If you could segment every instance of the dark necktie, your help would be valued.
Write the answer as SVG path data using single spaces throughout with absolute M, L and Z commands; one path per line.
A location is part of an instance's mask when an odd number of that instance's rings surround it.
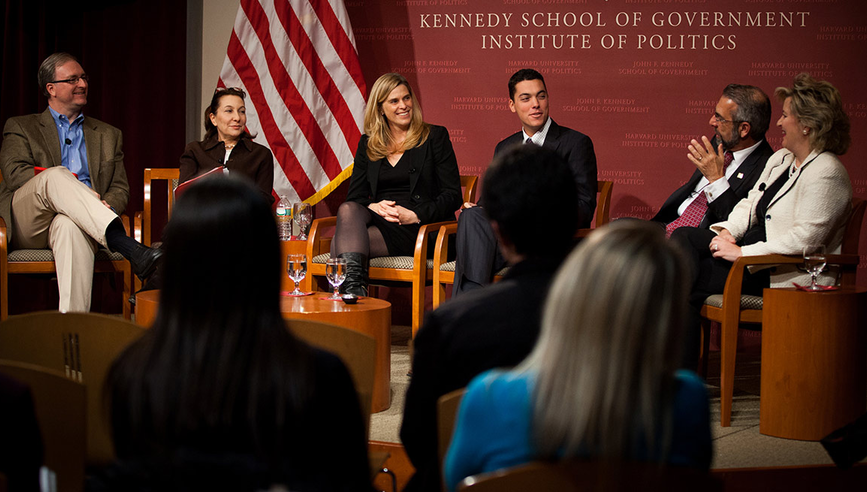
M 701 223 L 706 213 L 708 206 L 707 198 L 703 191 L 699 191 L 694 200 L 689 204 L 680 217 L 666 225 L 666 236 L 669 237 L 676 228 L 683 227 L 698 227 Z M 733 155 L 731 151 L 726 151 L 724 157 L 724 173 L 733 160 Z

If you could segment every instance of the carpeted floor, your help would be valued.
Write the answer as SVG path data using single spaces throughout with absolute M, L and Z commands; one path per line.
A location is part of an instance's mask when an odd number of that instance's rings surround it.
M 708 386 L 711 398 L 711 422 L 715 448 L 712 469 L 825 464 L 833 464 L 819 443 L 784 439 L 766 436 L 759 433 L 759 387 L 760 359 L 758 355 L 738 354 L 732 418 L 732 426 L 725 428 L 720 426 L 719 389 L 719 362 L 718 353 L 712 353 L 709 363 Z M 408 344 L 410 327 L 394 326 L 392 332 L 391 388 L 392 402 L 390 409 L 372 415 L 370 440 L 400 443 L 399 432 L 405 392 L 409 382 L 408 372 L 410 368 Z

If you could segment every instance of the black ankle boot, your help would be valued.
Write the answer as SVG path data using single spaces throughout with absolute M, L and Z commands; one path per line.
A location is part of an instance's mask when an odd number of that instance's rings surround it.
M 346 277 L 340 288 L 341 293 L 346 293 L 353 294 L 357 296 L 368 296 L 368 259 L 366 255 L 359 253 L 344 253 L 337 256 L 346 260 Z

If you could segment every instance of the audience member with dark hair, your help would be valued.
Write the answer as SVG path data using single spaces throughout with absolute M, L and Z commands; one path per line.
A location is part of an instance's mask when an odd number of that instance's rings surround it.
M 189 143 L 180 159 L 179 180 L 182 183 L 220 166 L 225 166 L 230 173 L 239 173 L 252 179 L 270 204 L 275 200 L 272 194 L 274 170 L 273 155 L 269 149 L 253 141 L 253 137 L 246 130 L 246 92 L 239 88 L 217 88 L 205 113 L 204 125 L 206 132 L 203 140 Z
M 350 375 L 339 358 L 306 345 L 289 332 L 279 309 L 280 250 L 275 222 L 267 203 L 252 185 L 231 176 L 206 179 L 192 186 L 179 200 L 165 232 L 164 280 L 157 317 L 152 329 L 123 352 L 111 369 L 106 386 L 109 392 L 114 445 L 122 465 L 115 470 L 144 473 L 156 480 L 168 471 L 201 470 L 202 474 L 189 480 L 213 483 L 215 478 L 243 477 L 244 489 L 255 490 L 278 482 L 294 490 L 370 490 L 364 421 Z
M 455 432 L 445 461 L 444 474 L 448 490 L 455 490 L 458 483 L 467 476 L 540 460 L 553 460 L 575 457 L 591 457 L 604 460 L 636 460 L 708 468 L 712 458 L 708 398 L 704 383 L 695 373 L 677 370 L 688 284 L 683 259 L 659 227 L 640 221 L 618 221 L 594 232 L 569 256 L 553 283 L 544 308 L 541 336 L 531 354 L 514 371 L 492 370 L 477 376 L 469 385 L 460 406 Z
M 573 238 L 579 222 L 579 198 L 571 170 L 559 153 L 546 148 L 532 145 L 514 147 L 500 155 L 487 170 L 484 180 L 486 210 L 503 255 L 512 267 L 503 280 L 450 301 L 429 314 L 415 339 L 412 378 L 407 393 L 400 438 L 416 470 L 407 490 L 441 490 L 437 453 L 436 399 L 449 392 L 463 387 L 477 374 L 490 368 L 512 366 L 525 358 L 536 342 L 544 299 L 556 270 L 573 245 Z
M 699 351 L 700 308 L 708 296 L 722 293 L 732 263 L 740 257 L 771 254 L 802 255 L 805 248 L 811 250 L 823 244 L 832 255 L 840 252 L 851 205 L 852 187 L 847 171 L 837 156 L 846 153 L 850 142 L 850 124 L 837 89 L 825 81 L 818 81 L 804 73 L 795 77 L 793 87 L 778 87 L 774 94 L 783 102 L 782 115 L 776 123 L 783 133 L 782 148 L 769 159 L 755 187 L 739 202 L 725 221 L 713 224 L 709 229 L 681 228 L 674 232 L 672 239 L 682 243 L 694 266 L 693 289 L 690 296 L 691 314 L 690 327 L 687 333 L 686 367 L 695 367 Z M 809 284 L 809 275 L 797 269 L 797 265 L 780 265 L 768 276 L 768 270 L 749 273 L 744 277 L 744 291 L 760 295 L 764 287 L 791 287 L 792 283 Z
M 367 296 L 369 258 L 385 256 L 412 256 L 420 225 L 439 221 L 452 220 L 461 203 L 461 184 L 455 155 L 446 127 L 427 124 L 423 119 L 420 106 L 406 78 L 395 72 L 381 75 L 372 86 L 364 114 L 364 134 L 359 141 L 346 200 L 338 209 L 336 229 L 331 248 L 332 257 L 346 259 L 346 276 L 340 291 L 361 296 Z
M 554 151 L 569 165 L 578 194 L 577 210 L 579 227 L 589 227 L 596 208 L 597 184 L 597 166 L 593 143 L 587 135 L 559 125 L 549 117 L 549 96 L 543 76 L 534 69 L 521 69 L 514 73 L 508 81 L 509 109 L 518 116 L 522 129 L 498 143 L 493 154 L 495 158 L 513 146 L 524 144 L 534 144 Z M 496 273 L 506 266 L 507 261 L 501 254 L 487 215 L 487 188 L 482 187 L 483 196 L 479 206 L 472 203 L 465 204 L 466 208 L 459 217 L 456 238 L 456 263 L 452 296 L 456 298 L 471 290 L 479 288 L 490 283 Z M 565 211 L 549 206 L 541 215 L 561 214 Z M 543 231 L 538 237 L 545 237 Z M 541 231 L 545 230 L 527 225 Z

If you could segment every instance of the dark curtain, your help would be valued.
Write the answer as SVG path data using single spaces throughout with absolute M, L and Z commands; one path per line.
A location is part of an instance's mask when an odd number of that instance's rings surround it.
M 125 162 L 131 196 L 126 212 L 129 216 L 142 209 L 143 171 L 145 167 L 177 167 L 185 142 L 186 1 L 176 0 L 64 1 L 46 0 L 0 0 L 3 16 L 0 37 L 2 44 L 0 51 L 0 121 L 13 116 L 44 111 L 48 104 L 36 82 L 37 69 L 42 60 L 53 52 L 66 51 L 77 57 L 91 79 L 85 114 L 117 127 L 123 132 Z M 95 285 L 93 311 L 99 311 L 99 287 Z M 17 306 L 10 296 L 10 308 Z M 17 311 L 31 309 L 22 305 Z
M 173 0 L 81 1 L 77 2 L 40 0 L 0 0 L 3 10 L 0 92 L 0 121 L 12 116 L 40 112 L 48 106 L 36 81 L 38 66 L 45 57 L 56 51 L 66 51 L 76 56 L 91 79 L 87 104 L 84 113 L 117 127 L 123 131 L 125 162 L 132 195 L 126 213 L 131 214 L 142 208 L 142 180 L 144 167 L 175 167 L 184 148 L 186 36 L 186 2 Z

